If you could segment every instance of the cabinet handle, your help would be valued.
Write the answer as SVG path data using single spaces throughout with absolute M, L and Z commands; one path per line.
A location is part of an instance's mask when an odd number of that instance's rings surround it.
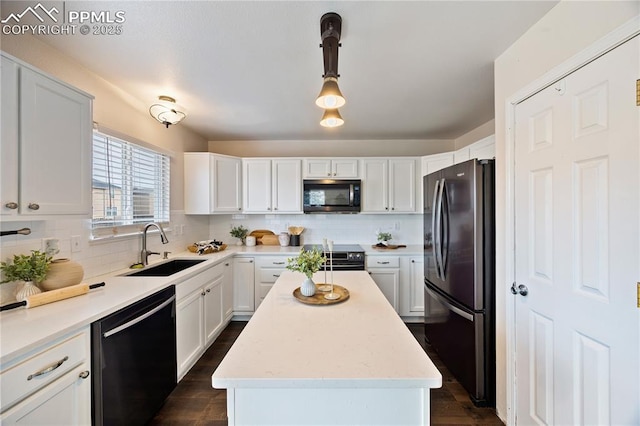
M 253 260 L 250 260 L 249 263 L 253 263 Z
M 388 261 L 384 261 L 380 262 L 382 261 L 377 261 L 377 264 L 380 264 L 385 265 L 391 263 Z
M 9 202 L 5 204 L 5 206 L 6 208 L 11 209 L 13 210 L 18 208 L 18 204 L 15 202 Z
M 39 204 L 35 203 L 29 203 L 28 206 L 29 209 L 34 210 L 39 210 L 40 207 Z
M 51 372 L 60 367 L 63 363 L 69 359 L 69 358 L 70 357 L 66 356 L 64 358 L 58 361 L 51 364 L 39 371 L 35 373 L 28 376 L 26 380 L 30 380 L 38 376 L 40 376 Z
M 331 173 L 327 173 L 327 176 L 330 177 L 331 177 Z
M 202 290 L 201 296 L 205 296 L 207 294 L 203 291 Z
M 272 262 L 274 265 L 283 265 L 286 263 L 284 262 L 274 262 L 276 261 Z
M 389 208 L 387 207 L 385 207 L 385 210 L 389 210 Z
M 243 209 L 240 207 L 239 206 L 238 211 L 241 211 Z
M 337 176 L 337 172 L 336 174 L 334 171 L 333 176 Z
M 230 264 L 229 263 L 225 263 L 225 266 L 229 266 Z
M 415 263 L 415 259 L 414 261 L 412 258 L 411 263 Z
M 90 373 L 88 370 L 87 370 L 80 372 L 79 375 L 80 378 L 85 379 L 89 377 Z
M 273 274 L 273 277 L 279 278 L 280 276 L 281 275 Z
M 270 211 L 271 209 L 271 207 L 267 207 L 267 210 Z
M 394 206 L 393 208 L 392 206 L 391 210 L 395 210 Z

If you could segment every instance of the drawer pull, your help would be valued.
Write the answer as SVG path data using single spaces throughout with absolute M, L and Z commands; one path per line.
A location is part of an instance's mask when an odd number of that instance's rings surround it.
M 70 358 L 66 356 L 61 360 L 53 363 L 41 370 L 35 373 L 28 376 L 26 380 L 30 380 L 38 376 L 40 376 L 49 373 L 53 371 L 59 367 L 66 361 Z
M 383 264 L 383 265 L 391 263 L 388 261 L 384 261 L 380 262 L 382 261 L 377 261 L 378 264 Z
M 90 373 L 88 370 L 86 370 L 79 373 L 79 377 L 83 379 L 85 379 L 89 377 Z
M 274 262 L 276 261 L 272 262 L 274 265 L 284 265 L 285 263 L 284 261 L 278 262 Z
M 18 204 L 15 202 L 9 202 L 5 204 L 5 207 L 9 209 L 16 209 L 18 208 Z
M 34 210 L 39 210 L 40 207 L 39 204 L 35 203 L 29 203 L 28 206 L 29 209 Z
M 280 276 L 281 275 L 273 274 L 273 277 L 279 278 Z

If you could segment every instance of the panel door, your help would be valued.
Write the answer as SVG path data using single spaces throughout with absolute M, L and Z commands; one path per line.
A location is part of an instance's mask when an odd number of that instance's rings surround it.
M 389 188 L 388 192 L 389 202 L 389 211 L 396 213 L 415 213 L 417 205 L 416 198 L 416 161 L 413 159 L 389 159 Z
M 312 158 L 308 159 L 304 159 L 304 178 L 327 178 L 331 177 L 332 173 L 332 164 L 330 159 L 320 158 Z
M 422 257 L 415 257 L 410 259 L 410 284 L 409 311 L 413 313 L 424 314 L 424 263 Z
M 362 212 L 389 212 L 388 197 L 388 163 L 386 159 L 366 159 L 362 161 L 363 167 L 363 179 L 361 192 L 362 200 Z
M 0 110 L 2 115 L 0 123 L 0 135 L 2 143 L 0 145 L 0 215 L 16 215 L 18 211 L 18 182 L 19 172 L 18 168 L 19 126 L 18 106 L 19 102 L 19 68 L 17 64 L 2 55 L 0 73 L 1 82 L 0 91 L 0 99 L 1 103 Z
M 400 270 L 397 268 L 377 268 L 368 270 L 369 274 L 378 286 L 389 302 L 398 313 L 399 307 L 399 295 L 398 297 Z
M 240 159 L 213 155 L 214 180 L 213 185 L 214 190 L 213 203 L 213 212 L 237 212 L 241 210 L 242 200 L 242 168 Z
M 224 264 L 225 269 L 223 275 L 223 289 L 222 287 L 223 295 L 223 320 L 225 321 L 230 320 L 233 314 L 233 268 L 230 260 L 226 260 Z
M 92 122 L 91 100 L 84 95 L 26 68 L 22 68 L 20 80 L 21 99 L 20 114 L 20 190 L 21 196 L 20 213 L 33 215 L 60 214 L 91 214 L 91 182 Z
M 280 159 L 278 160 L 272 160 L 272 177 L 273 187 L 272 191 L 273 211 L 280 213 L 302 213 L 302 188 L 301 165 L 300 160 L 289 159 L 285 160 Z
M 254 258 L 244 258 L 240 257 L 233 260 L 233 310 L 237 313 L 250 313 L 254 311 L 254 283 L 255 277 L 254 262 Z
M 248 159 L 243 161 L 243 211 L 250 213 L 270 213 L 272 210 L 272 190 L 271 159 Z
M 202 289 L 198 289 L 179 301 L 176 306 L 176 337 L 178 381 L 182 378 L 188 370 L 198 359 L 204 347 L 203 314 L 204 305 L 203 298 Z
M 332 160 L 332 171 L 333 177 L 340 178 L 350 178 L 354 179 L 359 177 L 358 172 L 358 166 L 359 160 L 351 158 L 343 158 L 341 159 L 336 159 Z
M 222 305 L 223 297 L 223 275 L 218 275 L 214 280 L 204 287 L 204 317 L 205 347 L 209 345 L 221 330 L 224 318 L 223 317 L 223 309 Z
M 527 286 L 528 294 L 516 294 L 516 352 L 517 424 L 638 424 L 640 420 L 639 330 L 636 285 L 639 275 L 639 142 L 640 116 L 636 102 L 636 80 L 640 75 L 639 62 L 640 43 L 638 36 L 518 105 L 516 109 L 515 198 L 516 286 Z

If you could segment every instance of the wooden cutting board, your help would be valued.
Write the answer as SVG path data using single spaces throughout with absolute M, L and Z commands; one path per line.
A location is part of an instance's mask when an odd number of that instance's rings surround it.
M 249 235 L 256 237 L 256 244 L 263 244 L 262 239 L 263 236 L 268 235 L 275 235 L 273 231 L 267 230 L 253 230 Z
M 271 235 L 267 234 L 262 236 L 261 241 L 263 245 L 280 245 L 279 241 L 279 237 L 276 235 Z

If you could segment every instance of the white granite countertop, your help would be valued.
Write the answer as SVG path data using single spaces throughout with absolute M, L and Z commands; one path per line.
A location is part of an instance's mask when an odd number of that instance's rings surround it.
M 18 308 L 0 313 L 0 364 L 16 356 L 22 355 L 54 338 L 61 336 L 108 315 L 172 284 L 177 284 L 221 261 L 236 255 L 247 256 L 289 255 L 293 258 L 302 247 L 286 246 L 287 247 L 258 245 L 254 247 L 238 246 L 230 246 L 222 252 L 201 256 L 186 251 L 175 255 L 170 259 L 193 257 L 205 258 L 207 261 L 169 277 L 124 277 L 120 275 L 134 271 L 125 269 L 112 274 L 90 278 L 83 281 L 89 283 L 105 282 L 105 287 L 92 290 L 87 294 L 30 309 Z M 395 250 L 378 250 L 362 244 L 367 254 L 414 254 L 415 247 L 419 247 L 422 254 L 422 246 L 411 246 Z M 151 264 L 161 263 L 161 260 L 154 259 Z
M 304 279 L 303 274 L 286 271 L 280 277 L 212 376 L 212 383 L 215 388 L 294 388 L 301 387 L 382 388 L 432 388 L 441 386 L 442 376 L 368 274 L 363 271 L 350 271 L 334 272 L 334 281 L 349 290 L 350 298 L 343 303 L 322 306 L 302 304 L 291 295 Z M 313 281 L 321 282 L 324 273 L 317 273 Z

